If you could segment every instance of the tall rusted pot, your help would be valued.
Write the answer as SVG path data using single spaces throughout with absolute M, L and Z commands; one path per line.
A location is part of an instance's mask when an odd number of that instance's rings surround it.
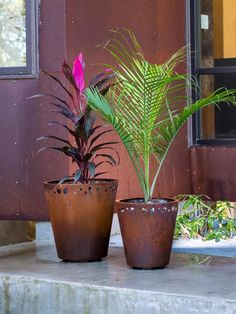
M 116 206 L 124 247 L 127 264 L 134 268 L 148 269 L 157 268 L 161 268 L 165 266 L 169 263 L 175 226 L 177 212 L 178 210 L 178 201 L 167 199 L 154 200 L 152 204 L 142 203 L 141 199 L 132 199 L 130 200 L 120 200 L 116 202 Z
M 65 261 L 98 261 L 107 255 L 112 221 L 118 181 L 116 180 L 97 180 L 87 184 L 80 184 L 66 183 L 60 184 L 56 182 L 45 182 L 44 187 L 45 195 L 49 211 L 58 257 Z

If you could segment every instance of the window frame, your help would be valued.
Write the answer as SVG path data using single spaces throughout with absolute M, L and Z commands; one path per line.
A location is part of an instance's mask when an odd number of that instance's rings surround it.
M 236 66 L 229 66 L 213 67 L 209 68 L 200 66 L 201 51 L 200 47 L 200 18 L 199 20 L 200 12 L 200 0 L 189 0 L 189 6 L 190 40 L 191 54 L 190 63 L 191 61 L 190 70 L 191 74 L 197 78 L 198 83 L 199 83 L 201 75 L 209 75 L 229 73 L 236 73 Z M 192 116 L 192 143 L 195 145 L 220 146 L 236 146 L 236 138 L 225 138 L 203 139 L 200 138 L 200 112 L 198 112 Z M 193 88 L 192 93 L 192 98 L 195 102 L 198 99 L 197 94 Z
M 37 47 L 38 37 L 38 32 L 37 28 L 38 22 L 38 17 L 37 0 L 25 0 L 26 10 L 26 66 L 12 67 L 0 67 L 0 79 L 16 79 L 29 78 L 33 78 L 37 77 L 38 71 L 38 51 Z

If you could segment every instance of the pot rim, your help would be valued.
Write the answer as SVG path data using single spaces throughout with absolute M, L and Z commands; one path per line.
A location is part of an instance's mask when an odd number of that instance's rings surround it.
M 74 181 L 72 180 L 67 181 L 64 183 L 59 183 L 60 180 L 56 180 L 48 181 L 43 182 L 43 185 L 46 186 L 58 186 L 63 187 L 68 186 L 72 187 L 73 186 L 81 186 L 98 185 L 106 185 L 110 183 L 113 183 L 118 184 L 118 180 L 116 179 L 104 179 L 100 178 L 102 179 L 93 179 L 89 181 L 91 182 L 85 183 L 78 182 L 76 183 L 72 183 Z M 71 181 L 71 183 L 70 182 Z
M 140 197 L 131 197 L 133 198 L 122 199 L 118 199 L 115 201 L 120 203 L 137 204 L 148 205 L 163 204 L 167 204 L 173 202 L 178 202 L 179 200 L 177 199 L 165 197 L 155 197 L 151 199 L 155 200 L 162 200 L 166 201 L 165 203 L 161 203 L 149 202 L 151 203 L 143 202 L 133 202 L 133 200 L 144 200 L 144 198 Z
M 152 203 L 132 202 L 132 200 L 143 200 L 143 198 L 139 198 L 121 199 L 117 199 L 115 203 L 115 205 L 116 209 L 120 209 L 124 207 L 124 206 L 131 207 L 141 208 L 146 207 L 146 208 L 161 207 L 177 205 L 179 202 L 179 200 L 178 199 L 174 199 L 168 198 L 159 197 L 157 198 L 152 198 L 155 199 L 159 199 L 166 200 L 166 202 L 160 203 Z

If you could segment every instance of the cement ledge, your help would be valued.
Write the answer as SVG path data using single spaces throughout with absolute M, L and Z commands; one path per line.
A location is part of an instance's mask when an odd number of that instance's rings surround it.
M 180 313 L 184 314 L 199 313 L 215 313 L 234 314 L 236 311 L 236 301 L 221 299 L 186 295 L 182 295 L 132 289 L 108 287 L 94 285 L 74 283 L 68 283 L 60 281 L 53 281 L 36 279 L 17 276 L 0 276 L 1 297 L 0 308 L 1 313 L 7 313 L 16 314 L 20 313 L 45 314 L 74 314 L 78 313 L 91 314 L 143 314 L 144 312 L 149 314 L 161 314 Z
M 0 248 L 0 314 L 76 314 L 80 313 L 89 314 L 144 314 L 179 314 L 205 313 L 214 314 L 236 314 L 236 282 L 232 279 L 236 277 L 236 259 L 232 258 L 173 253 L 168 268 L 160 270 L 133 270 L 126 265 L 123 248 L 110 248 L 108 257 L 99 263 L 64 263 L 57 258 L 55 247 L 48 243 L 31 243 Z

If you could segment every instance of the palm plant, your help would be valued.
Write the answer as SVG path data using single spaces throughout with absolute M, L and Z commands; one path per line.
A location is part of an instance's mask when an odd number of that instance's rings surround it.
M 186 74 L 180 74 L 176 72 L 175 68 L 185 60 L 185 47 L 176 52 L 172 57 L 162 64 L 151 64 L 145 58 L 139 43 L 132 32 L 128 30 L 114 31 L 116 36 L 103 46 L 111 55 L 115 62 L 111 65 L 106 65 L 114 72 L 116 80 L 106 96 L 101 95 L 96 87 L 91 87 L 86 90 L 86 94 L 88 101 L 90 107 L 101 115 L 103 119 L 112 124 L 125 146 L 134 167 L 144 195 L 144 201 L 147 202 L 151 201 L 161 167 L 171 145 L 179 130 L 192 114 L 198 110 L 210 104 L 217 104 L 220 102 L 235 103 L 235 94 L 236 90 L 229 91 L 223 88 L 219 89 L 208 96 L 200 99 L 195 102 L 191 102 L 186 95 L 186 87 L 188 87 L 195 81 Z M 155 167 L 155 173 L 153 177 L 150 177 L 151 159 L 154 159 Z

